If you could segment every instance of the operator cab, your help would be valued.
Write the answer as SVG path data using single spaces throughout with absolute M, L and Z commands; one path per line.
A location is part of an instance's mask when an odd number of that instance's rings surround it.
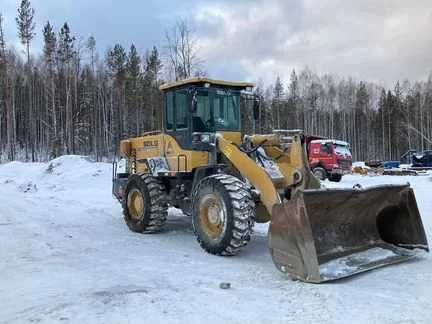
M 164 107 L 163 128 L 165 133 L 174 137 L 183 149 L 205 150 L 201 144 L 211 144 L 214 140 L 216 133 L 223 133 L 229 137 L 233 137 L 231 140 L 235 142 L 240 142 L 241 126 L 241 103 L 243 98 L 250 99 L 254 97 L 251 91 L 255 84 L 244 82 L 231 82 L 208 79 L 209 78 L 194 78 L 186 80 L 164 85 L 160 88 L 164 93 Z

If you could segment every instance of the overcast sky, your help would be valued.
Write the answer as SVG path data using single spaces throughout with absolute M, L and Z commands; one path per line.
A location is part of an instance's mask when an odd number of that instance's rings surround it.
M 300 69 L 306 65 L 321 74 L 330 73 L 392 85 L 397 80 L 425 79 L 432 70 L 432 0 L 254 0 L 214 0 L 208 1 L 186 0 L 179 1 L 171 0 L 31 0 L 35 9 L 38 36 L 33 45 L 34 51 L 41 50 L 41 29 L 48 19 L 58 28 L 66 20 L 73 32 L 85 38 L 94 34 L 100 52 L 104 53 L 107 47 L 118 42 L 127 47 L 133 42 L 142 52 L 154 45 L 163 48 L 164 31 L 180 18 L 188 18 L 200 40 L 200 54 L 211 77 L 238 80 L 273 82 L 277 73 L 287 82 L 292 68 Z M 0 0 L 0 12 L 4 14 L 6 36 L 9 43 L 21 48 L 17 39 L 14 19 L 19 0 Z

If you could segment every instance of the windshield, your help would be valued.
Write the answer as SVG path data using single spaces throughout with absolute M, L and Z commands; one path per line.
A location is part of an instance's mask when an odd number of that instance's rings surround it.
M 239 95 L 240 94 L 221 90 L 215 90 L 217 91 L 207 92 L 208 91 L 197 92 L 196 98 L 197 102 L 197 107 L 196 111 L 193 115 L 193 131 L 198 132 L 233 131 L 238 131 L 240 127 Z
M 346 157 L 351 157 L 351 153 L 349 147 L 344 145 L 340 145 L 336 144 L 337 145 L 334 145 L 335 152 L 339 155 L 348 156 Z

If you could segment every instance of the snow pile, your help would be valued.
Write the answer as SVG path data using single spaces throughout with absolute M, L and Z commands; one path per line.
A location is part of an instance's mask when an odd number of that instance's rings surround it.
M 370 169 L 370 167 L 369 167 L 364 163 L 366 162 L 360 161 L 355 161 L 357 162 L 353 162 L 352 165 L 353 168 L 357 167 L 365 169 Z
M 160 234 L 142 235 L 130 232 L 122 219 L 121 208 L 111 195 L 111 165 L 106 163 L 93 163 L 81 156 L 65 156 L 46 163 L 24 163 L 16 162 L 0 165 L 0 305 L 0 322 L 75 323 L 137 323 L 145 321 L 158 323 L 245 322 L 308 323 L 321 322 L 344 323 L 361 323 L 428 322 L 432 316 L 432 273 L 432 258 L 428 255 L 415 261 L 387 267 L 331 284 L 313 285 L 289 280 L 274 267 L 268 249 L 265 233 L 268 225 L 260 225 L 250 244 L 237 257 L 216 257 L 203 252 L 194 238 L 189 219 L 173 209 L 164 231 Z M 357 183 L 367 186 L 386 183 L 402 183 L 409 181 L 414 189 L 429 239 L 432 232 L 431 176 L 406 177 L 388 176 L 364 176 L 348 175 L 339 183 L 325 182 L 328 187 L 351 187 Z

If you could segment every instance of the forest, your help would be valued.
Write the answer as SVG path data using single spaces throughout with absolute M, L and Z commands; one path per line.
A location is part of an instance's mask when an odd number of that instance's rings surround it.
M 29 0 L 22 0 L 17 10 L 16 30 L 23 48 L 17 49 L 10 45 L 4 34 L 4 21 L 0 13 L 0 160 L 44 161 L 65 154 L 82 154 L 99 161 L 112 159 L 117 154 L 119 141 L 123 138 L 137 136 L 147 131 L 160 129 L 163 100 L 159 87 L 163 83 L 197 76 L 222 77 L 207 74 L 205 57 L 199 57 L 199 40 L 188 22 L 180 19 L 166 30 L 162 49 L 149 44 L 146 53 L 139 53 L 133 43 L 126 48 L 118 43 L 107 49 L 99 49 L 95 37 L 84 38 L 75 34 L 67 22 L 60 26 L 53 26 L 49 21 L 43 26 L 36 26 L 34 20 L 36 12 Z M 266 85 L 259 81 L 254 91 L 262 97 L 260 117 L 256 123 L 252 119 L 252 110 L 242 110 L 244 132 L 268 132 L 274 129 L 303 129 L 305 133 L 344 140 L 350 143 L 355 160 L 382 160 L 397 159 L 410 148 L 420 151 L 432 148 L 432 74 L 425 80 L 395 80 L 394 86 L 387 88 L 373 82 L 329 74 L 320 75 L 305 66 L 302 70 L 280 71 L 280 75 L 290 74 L 289 80 L 283 80 L 276 74 L 274 84 Z M 43 49 L 41 53 L 32 51 L 35 33 L 43 34 Z

